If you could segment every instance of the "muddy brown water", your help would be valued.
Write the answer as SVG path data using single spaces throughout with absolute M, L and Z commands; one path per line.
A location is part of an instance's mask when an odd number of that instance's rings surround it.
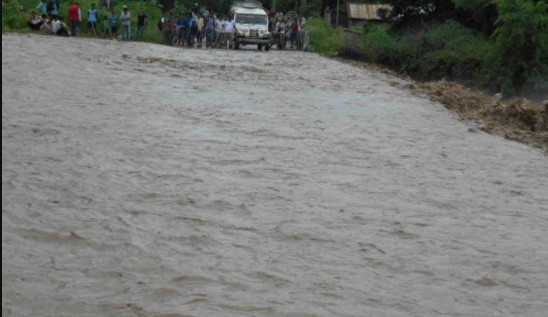
M 263 51 L 193 50 L 130 42 L 2 34 L 2 316 L 543 316 L 548 308 L 548 158 L 539 150 L 477 131 L 440 105 L 398 87 L 401 80 L 303 52 Z

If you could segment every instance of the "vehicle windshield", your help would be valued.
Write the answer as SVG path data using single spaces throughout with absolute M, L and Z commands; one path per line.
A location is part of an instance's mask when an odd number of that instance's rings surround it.
M 235 20 L 236 23 L 243 24 L 250 24 L 267 25 L 267 20 L 266 16 L 259 15 L 245 14 L 237 14 Z

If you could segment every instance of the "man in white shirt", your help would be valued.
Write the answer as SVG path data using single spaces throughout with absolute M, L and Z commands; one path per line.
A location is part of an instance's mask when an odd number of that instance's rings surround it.
M 232 20 L 229 20 L 225 22 L 224 31 L 225 36 L 224 34 L 225 41 L 227 41 L 227 46 L 228 48 L 232 48 L 233 47 L 234 35 L 235 28 L 234 23 Z
M 62 22 L 60 18 L 56 16 L 52 24 L 52 29 L 55 34 L 63 36 L 69 36 L 68 28 L 66 24 Z
M 123 35 L 123 39 L 126 40 L 131 40 L 131 27 L 130 29 L 131 16 L 130 12 L 127 6 L 123 4 L 123 8 L 120 18 L 121 16 Z

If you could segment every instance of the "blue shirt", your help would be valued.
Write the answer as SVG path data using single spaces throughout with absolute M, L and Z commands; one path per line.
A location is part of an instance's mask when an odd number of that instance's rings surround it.
M 179 18 L 181 19 L 177 19 L 176 25 L 179 27 L 188 27 L 188 20 L 185 18 Z
M 97 10 L 95 9 L 92 9 L 88 10 L 88 22 L 97 22 Z
M 40 2 L 36 8 L 39 10 L 40 14 L 47 14 L 47 8 L 45 3 L 44 2 Z

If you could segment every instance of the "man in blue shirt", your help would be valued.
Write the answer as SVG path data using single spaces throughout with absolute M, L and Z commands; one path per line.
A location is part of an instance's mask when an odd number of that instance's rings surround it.
M 92 8 L 88 10 L 88 15 L 87 24 L 88 28 L 95 37 L 96 34 L 97 23 L 97 19 L 98 13 L 96 7 L 95 9 L 95 4 L 92 4 L 91 7 Z
M 188 26 L 188 21 L 186 17 L 181 17 L 176 20 L 177 35 L 177 43 L 178 45 L 182 45 L 185 43 Z

